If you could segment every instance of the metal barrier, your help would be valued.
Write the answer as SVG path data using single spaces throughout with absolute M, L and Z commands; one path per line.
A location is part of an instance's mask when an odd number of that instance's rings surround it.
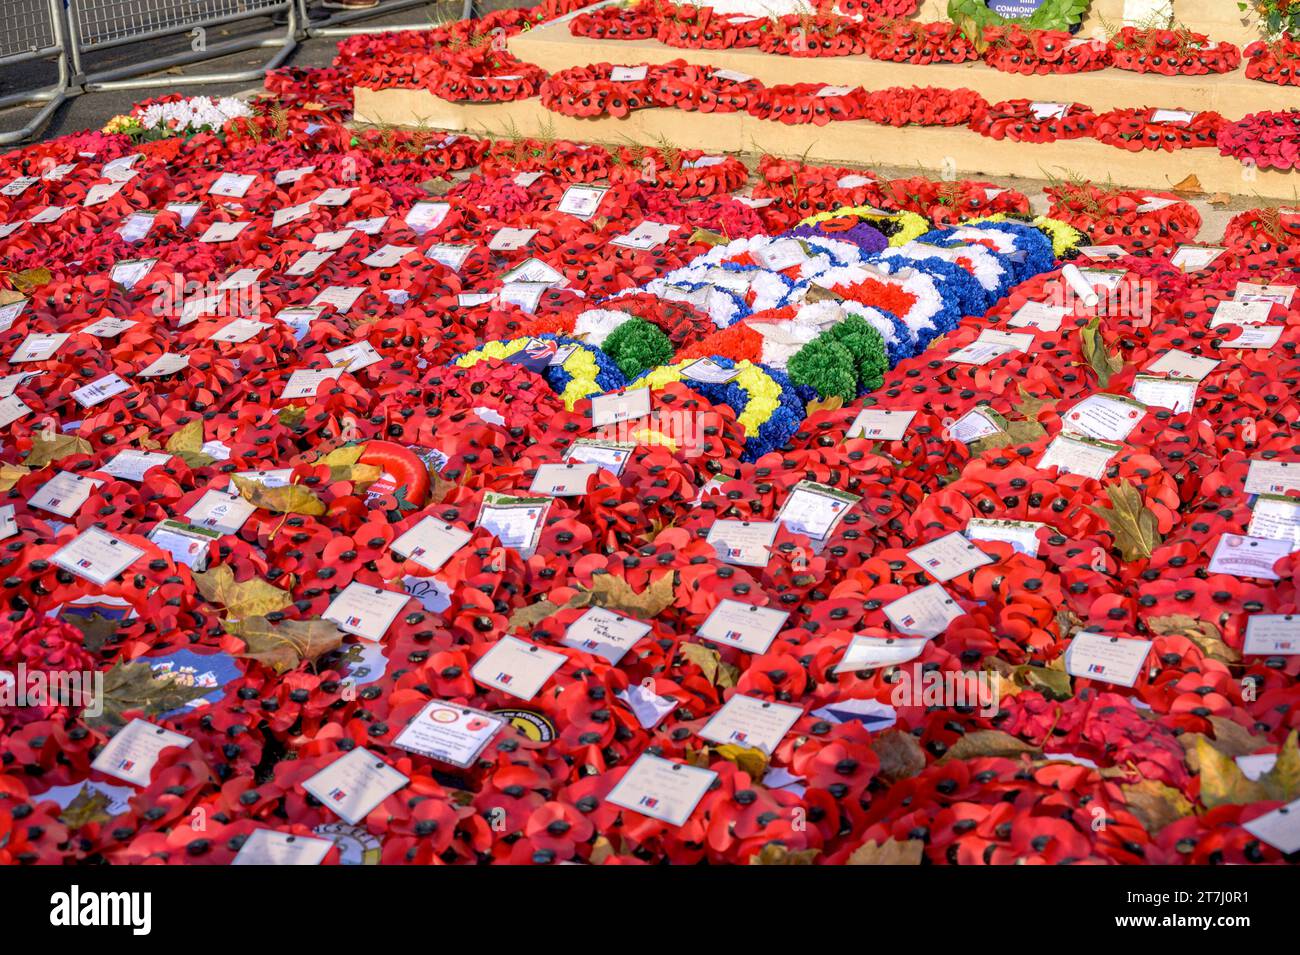
M 0 133 L 0 145 L 18 142 L 34 134 L 69 96 L 70 75 L 68 61 L 65 52 L 65 30 L 60 0 L 6 0 L 3 14 L 0 18 L 0 67 L 41 59 L 55 58 L 59 77 L 53 86 L 32 92 L 12 94 L 0 98 L 0 108 L 24 105 L 46 104 L 20 129 Z
M 283 64 L 298 45 L 299 39 L 416 29 L 433 29 L 441 24 L 432 20 L 416 24 L 349 27 L 355 21 L 429 4 L 429 0 L 382 0 L 376 6 L 358 10 L 340 10 L 323 19 L 309 20 L 309 0 L 0 0 L 0 68 L 34 60 L 53 59 L 58 69 L 56 84 L 38 91 L 0 96 L 0 109 L 23 105 L 44 105 L 23 128 L 0 134 L 0 146 L 18 142 L 35 134 L 65 101 L 82 93 L 103 90 L 261 81 L 266 72 Z M 187 35 L 191 38 L 190 50 L 135 62 L 116 68 L 87 73 L 84 64 L 85 56 L 120 46 Z M 253 69 L 203 74 L 148 76 L 172 68 L 254 49 L 275 50 L 263 64 Z M 217 27 L 238 25 L 269 17 L 283 18 L 284 30 L 267 37 L 267 31 L 215 44 L 207 44 L 207 33 Z M 475 18 L 475 0 L 462 0 L 461 19 Z
M 433 29 L 441 24 L 435 22 L 359 27 L 346 27 L 340 25 L 375 16 L 395 12 L 417 6 L 428 6 L 428 0 L 381 0 L 377 6 L 359 10 L 335 12 L 326 19 L 310 20 L 308 16 L 309 0 L 300 0 L 300 9 L 305 35 L 311 37 L 345 36 L 366 33 L 393 32 L 405 30 Z M 476 15 L 475 0 L 463 0 L 461 19 L 473 19 Z
M 67 0 L 70 31 L 69 53 L 75 81 L 87 91 L 254 81 L 283 63 L 296 47 L 299 33 L 299 0 Z M 192 40 L 190 51 L 148 60 L 118 68 L 87 74 L 83 68 L 83 55 L 94 51 L 186 33 Z M 258 68 L 222 73 L 153 77 L 142 75 L 252 49 L 273 49 L 278 51 Z M 285 17 L 285 33 L 269 38 L 259 36 L 212 44 L 206 42 L 207 32 L 216 27 L 279 14 Z

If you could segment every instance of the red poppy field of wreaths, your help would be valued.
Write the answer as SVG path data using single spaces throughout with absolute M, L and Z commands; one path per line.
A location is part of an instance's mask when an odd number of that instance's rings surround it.
M 1174 194 L 1067 184 L 1052 190 L 1050 220 L 1031 220 L 1025 196 L 984 183 L 897 179 L 767 157 L 757 167 L 695 151 L 352 130 L 288 98 L 290 107 L 155 139 L 97 132 L 68 136 L 0 154 L 0 669 L 15 676 L 0 685 L 0 863 L 218 864 L 275 858 L 290 834 L 325 864 L 591 863 L 1272 864 L 1295 862 L 1300 844 L 1282 809 L 1300 798 L 1300 636 L 1296 631 L 1299 464 L 1300 213 L 1263 207 L 1234 217 L 1219 248 L 1195 247 L 1200 217 Z M 877 260 L 878 308 L 907 312 L 920 276 L 939 276 L 967 302 L 996 254 L 1017 268 L 1016 228 L 1056 249 L 1044 272 L 1005 284 L 990 307 L 972 313 L 848 401 L 803 395 L 783 444 L 751 452 L 755 409 L 678 378 L 653 386 L 646 411 L 689 418 L 699 445 L 633 429 L 617 466 L 594 469 L 576 493 L 532 501 L 537 476 L 595 433 L 596 393 L 568 400 L 553 376 L 554 334 L 584 355 L 599 351 L 575 337 L 584 312 L 623 309 L 649 327 L 666 367 L 709 338 L 725 370 L 736 361 L 710 308 L 643 289 L 737 241 L 780 235 L 805 220 L 829 255 L 866 227 L 920 264 L 895 274 Z M 771 522 L 805 481 L 852 500 L 820 543 L 780 522 L 763 563 L 736 563 L 707 538 L 716 521 Z M 780 622 L 760 650 L 706 627 L 725 600 L 773 612 Z M 101 674 L 94 698 L 15 692 L 39 671 Z M 895 602 L 939 586 L 945 623 L 919 642 Z M 573 636 L 599 609 L 635 632 L 623 654 Z M 505 507 L 541 510 L 527 547 L 485 514 Z M 402 539 L 419 527 L 448 546 L 436 570 Z M 1064 440 L 1099 462 L 1094 472 L 1042 462 Z M 504 294 L 513 274 L 558 274 L 529 300 Z M 955 700 L 942 688 L 971 677 L 995 688 L 991 700 Z M 971 103 L 909 105 L 963 123 Z M 904 420 L 874 435 L 859 423 L 884 410 Z M 770 267 L 769 288 L 795 283 L 800 266 Z M 729 258 L 721 272 L 767 268 L 747 253 Z M 1021 115 L 1010 105 L 979 120 L 998 129 Z M 653 243 L 629 242 L 646 223 L 670 227 Z M 593 208 L 574 205 L 574 187 L 599 186 Z M 649 75 L 680 100 L 696 93 Z M 963 438 L 973 413 L 990 429 Z M 712 94 L 743 101 L 741 82 Z M 1081 430 L 1124 427 L 1112 441 Z

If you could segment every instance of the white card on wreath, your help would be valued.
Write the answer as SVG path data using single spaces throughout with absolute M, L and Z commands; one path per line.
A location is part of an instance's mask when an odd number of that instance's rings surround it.
M 237 221 L 233 222 L 212 222 L 199 239 L 200 242 L 211 244 L 219 244 L 234 241 L 251 224 L 246 221 Z
M 591 400 L 592 423 L 594 427 L 603 427 L 641 418 L 649 415 L 651 410 L 650 388 L 638 387 L 624 392 L 594 396 Z
M 909 411 L 874 408 L 866 408 L 861 411 L 851 424 L 846 435 L 847 439 L 860 438 L 871 440 L 891 441 L 903 439 L 910 424 L 917 412 L 913 410 Z
M 503 227 L 495 233 L 488 245 L 489 250 L 498 252 L 515 251 L 526 247 L 539 232 L 535 229 L 524 229 L 508 227 Z
M 1274 580 L 1280 579 L 1273 568 L 1277 561 L 1292 553 L 1290 541 L 1282 541 L 1232 534 L 1222 534 L 1207 569 L 1210 574 L 1223 573 L 1235 576 Z
M 469 767 L 499 731 L 508 724 L 505 718 L 458 704 L 435 700 L 429 702 L 402 730 L 394 739 L 394 745 L 402 749 L 462 768 Z
M 595 476 L 601 468 L 599 464 L 589 463 L 566 462 L 542 464 L 537 467 L 535 475 L 529 490 L 530 494 L 548 495 L 560 497 L 586 495 L 588 479 Z
M 230 864 L 234 866 L 255 865 L 299 865 L 310 866 L 319 865 L 334 846 L 333 840 L 291 834 L 269 829 L 257 829 L 247 838 Z
M 982 406 L 977 406 L 966 413 L 948 428 L 948 438 L 964 444 L 969 444 L 981 439 L 998 433 L 1002 430 L 999 424 L 992 419 Z
M 362 264 L 374 268 L 391 268 L 397 266 L 406 256 L 415 251 L 415 247 L 399 246 L 390 244 L 386 244 L 368 255 L 362 260 Z
M 1252 495 L 1266 494 L 1282 495 L 1294 490 L 1300 490 L 1300 463 L 1269 459 L 1257 458 L 1250 460 L 1244 486 L 1245 493 Z
M 584 220 L 592 218 L 596 213 L 603 198 L 608 190 L 607 187 L 584 185 L 571 185 L 566 189 L 557 208 L 561 212 L 569 214 Z
M 599 656 L 615 665 L 640 640 L 652 631 L 651 625 L 602 607 L 591 607 L 566 628 L 564 637 L 560 641 L 563 645 Z
M 1234 300 L 1247 302 L 1252 301 L 1265 301 L 1280 305 L 1284 307 L 1289 307 L 1294 296 L 1296 289 L 1295 285 L 1270 284 L 1264 285 L 1249 283 L 1242 281 L 1237 284 L 1234 291 Z
M 365 291 L 365 287 L 330 286 L 317 294 L 310 305 L 315 306 L 330 305 L 341 313 L 347 313 Z
M 1284 853 L 1290 854 L 1300 850 L 1300 798 L 1268 813 L 1259 816 L 1241 825 L 1246 831 Z
M 1166 408 L 1177 414 L 1189 412 L 1194 406 L 1199 382 L 1190 379 L 1170 378 L 1142 375 L 1134 377 L 1131 393 L 1136 400 L 1149 407 Z
M 609 803 L 676 826 L 683 826 L 718 776 L 715 771 L 672 761 L 644 752 L 632 765 L 606 797 Z
M 898 632 L 911 636 L 935 637 L 943 633 L 951 622 L 967 613 L 939 582 L 911 592 L 885 605 L 882 609 L 889 621 Z
M 81 333 L 103 338 L 110 338 L 115 337 L 139 323 L 128 319 L 121 319 L 114 316 L 106 316 L 82 329 Z
M 735 693 L 698 732 L 699 737 L 721 744 L 729 744 L 749 748 L 757 748 L 769 756 L 805 711 L 802 707 L 773 702 Z
M 228 198 L 243 198 L 258 178 L 255 174 L 240 174 L 224 172 L 213 182 L 207 191 L 210 195 Z
M 589 463 L 596 464 L 618 476 L 621 475 L 636 445 L 629 443 L 607 442 L 590 439 L 576 439 L 565 452 L 564 460 L 579 463 Z
M 1245 301 L 1237 301 L 1223 300 L 1216 305 L 1210 325 L 1212 329 L 1226 324 L 1239 325 L 1257 325 L 1267 323 L 1274 305 L 1270 302 L 1261 300 Z
M 1039 470 L 1046 470 L 1052 467 L 1058 468 L 1060 474 L 1078 474 L 1099 480 L 1104 476 L 1113 456 L 1121 450 L 1120 446 L 1103 442 L 1071 437 L 1064 434 L 1058 434 L 1052 441 L 1035 467 Z
M 32 414 L 32 409 L 16 395 L 10 394 L 0 400 L 0 428 L 6 427 L 14 422 Z
M 29 507 L 47 511 L 66 518 L 72 518 L 85 503 L 94 489 L 102 484 L 103 480 L 65 471 L 59 471 L 39 488 L 27 502 Z
M 375 349 L 368 340 L 363 339 L 347 346 L 326 352 L 325 356 L 333 366 L 342 368 L 353 374 L 365 368 L 382 361 L 382 356 Z
M 475 681 L 526 701 L 531 700 L 567 659 L 565 655 L 508 635 L 502 637 L 483 654 L 469 671 Z
M 1212 263 L 1226 251 L 1226 247 L 1201 246 L 1184 244 L 1180 244 L 1170 260 L 1171 265 L 1186 272 L 1202 270 Z
M 786 527 L 789 531 L 809 537 L 813 542 L 824 542 L 832 533 L 838 524 L 861 498 L 828 486 L 805 480 L 794 486 L 786 498 L 776 516 L 776 521 Z
M 711 384 L 724 384 L 735 380 L 740 375 L 740 368 L 727 368 L 706 357 L 694 360 L 680 367 L 679 374 L 689 380 Z
M 458 528 L 431 515 L 424 518 L 392 542 L 389 549 L 432 572 L 436 572 L 453 556 L 468 543 L 472 536 L 472 531 Z
M 1193 355 L 1178 349 L 1171 349 L 1144 370 L 1172 377 L 1184 378 L 1199 381 L 1204 379 L 1220 364 L 1219 360 Z
M 778 609 L 747 604 L 728 598 L 719 602 L 697 630 L 697 636 L 704 640 L 722 646 L 734 647 L 749 653 L 759 655 L 765 653 L 789 618 L 789 613 Z
M 920 567 L 935 580 L 941 583 L 993 562 L 993 558 L 986 554 L 972 541 L 958 532 L 953 532 L 926 544 L 908 551 L 908 556 Z
M 1260 496 L 1255 501 L 1246 534 L 1252 537 L 1269 539 L 1287 543 L 1293 551 L 1300 549 L 1300 500 L 1291 498 Z
M 1300 615 L 1286 614 L 1252 614 L 1247 616 L 1247 626 L 1242 653 L 1246 655 L 1258 655 L 1263 656 L 1300 654 Z
M 1033 301 L 1023 304 L 1008 321 L 1008 327 L 1030 327 L 1046 332 L 1055 332 L 1059 330 L 1065 317 L 1073 312 L 1070 308 Z
M 380 641 L 392 623 L 411 598 L 409 594 L 365 585 L 354 581 L 334 598 L 322 615 L 324 619 L 332 621 L 342 630 L 369 640 Z
M 780 526 L 777 521 L 748 521 L 721 519 L 715 521 L 708 531 L 707 542 L 713 545 L 718 559 L 726 563 L 740 566 L 765 567 L 770 559 L 770 551 Z
M 491 493 L 484 496 L 477 524 L 496 536 L 503 546 L 516 550 L 526 558 L 531 555 L 537 545 L 550 502 L 550 498 L 524 497 L 517 498 Z
M 377 756 L 364 748 L 358 746 L 304 782 L 302 787 L 331 811 L 351 825 L 358 824 L 390 795 L 409 784 L 409 778 L 387 764 Z
M 73 391 L 71 395 L 76 403 L 83 408 L 89 408 L 130 390 L 131 386 L 117 374 L 109 374 L 98 379 Z
M 335 382 L 344 371 L 341 367 L 327 369 L 298 369 L 293 371 L 287 380 L 279 397 L 282 400 L 309 398 L 315 397 L 320 386 L 326 382 Z
M 47 334 L 33 333 L 28 335 L 9 359 L 11 363 L 46 360 L 52 357 L 71 336 L 67 333 L 59 333 Z
M 149 784 L 152 770 L 163 750 L 172 747 L 188 747 L 192 742 L 192 738 L 156 725 L 137 717 L 120 729 L 104 747 L 91 765 L 93 769 L 136 786 L 145 786 Z
M 1038 530 L 1048 525 L 1036 522 L 975 518 L 970 518 L 965 531 L 965 536 L 972 541 L 997 541 L 1010 544 L 1014 551 L 1025 554 L 1030 557 L 1036 557 L 1039 547 Z
M 1101 681 L 1132 688 L 1141 674 L 1142 667 L 1151 649 L 1152 643 L 1146 640 L 1117 637 L 1104 634 L 1081 631 L 1072 638 L 1065 656 L 1066 670 L 1071 676 Z
M 213 530 L 225 535 L 236 534 L 257 509 L 254 505 L 239 495 L 230 494 L 217 490 L 208 490 L 184 515 L 191 524 Z
M 1237 334 L 1229 340 L 1223 340 L 1220 345 L 1220 349 L 1266 348 L 1270 349 L 1276 346 L 1285 328 L 1281 325 L 1255 325 L 1251 326 L 1241 326 Z
M 1121 442 L 1139 425 L 1146 414 L 1146 408 L 1137 401 L 1120 396 L 1098 393 L 1087 397 L 1064 413 L 1061 419 L 1063 432 L 1077 434 L 1102 441 Z
M 855 635 L 840 661 L 834 669 L 834 673 L 863 671 L 898 665 L 914 659 L 922 654 L 929 642 L 929 638 L 884 638 Z
M 424 253 L 426 258 L 439 263 L 458 273 L 474 250 L 474 246 L 469 244 L 456 244 L 438 243 L 427 248 Z
M 166 452 L 145 451 L 133 449 L 125 449 L 117 454 L 98 470 L 123 480 L 142 482 L 146 472 L 151 468 L 165 465 L 171 459 L 171 454 Z

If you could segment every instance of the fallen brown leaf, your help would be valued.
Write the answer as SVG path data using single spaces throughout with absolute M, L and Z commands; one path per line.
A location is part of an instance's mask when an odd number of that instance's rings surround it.
M 1150 779 L 1144 779 L 1139 783 L 1131 785 L 1121 785 L 1128 807 L 1151 835 L 1155 835 L 1166 826 L 1180 819 L 1193 814 L 1194 810 L 1191 802 L 1179 791 L 1161 782 Z
M 822 850 L 816 848 L 792 851 L 777 843 L 769 843 L 762 848 L 759 853 L 749 857 L 748 864 L 753 865 L 812 865 L 816 857 Z
M 879 845 L 873 841 L 867 841 L 850 855 L 847 865 L 919 865 L 923 857 L 924 843 L 920 840 L 911 839 L 902 841 L 891 838 Z
M 947 750 L 941 761 L 982 757 L 1008 757 L 1022 754 L 1039 754 L 1041 749 L 999 730 L 978 730 L 964 735 Z
M 235 619 L 263 616 L 288 607 L 293 603 L 292 594 L 256 577 L 242 582 L 236 581 L 233 570 L 228 565 L 221 565 L 207 572 L 194 574 L 193 579 L 202 596 L 208 601 L 225 607 L 229 616 Z
M 880 759 L 882 776 L 893 782 L 916 775 L 926 767 L 926 757 L 915 737 L 911 733 L 895 729 L 891 729 L 875 736 L 872 742 L 872 749 Z

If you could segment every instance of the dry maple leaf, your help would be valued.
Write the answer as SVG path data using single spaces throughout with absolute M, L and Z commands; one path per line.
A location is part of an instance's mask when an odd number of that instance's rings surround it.
M 1022 754 L 1037 754 L 1041 752 L 1040 748 L 1001 731 L 995 730 L 978 730 L 964 734 L 947 750 L 941 761 L 982 757 L 1010 757 Z
M 127 663 L 119 661 L 104 674 L 99 716 L 83 711 L 82 718 L 89 725 L 95 727 L 125 725 L 125 713 L 138 713 L 147 719 L 182 708 L 191 701 L 203 697 L 213 691 L 210 687 L 196 687 L 183 685 L 167 674 L 155 674 L 151 666 L 145 662 Z
M 761 781 L 766 772 L 769 760 L 767 755 L 760 749 L 732 744 L 723 744 L 712 748 L 715 754 L 735 764 L 750 776 L 753 781 Z
M 592 604 L 629 616 L 644 620 L 652 618 L 672 604 L 675 596 L 675 572 L 668 572 L 652 582 L 641 592 L 634 591 L 624 578 L 608 573 L 594 575 L 591 589 L 581 588 L 590 594 Z
M 317 618 L 306 620 L 286 620 L 274 625 L 264 616 L 253 616 L 237 621 L 226 621 L 223 625 L 227 632 L 245 641 L 246 651 L 238 656 L 258 661 L 281 673 L 295 669 L 304 660 L 312 661 L 341 646 L 345 635 L 332 622 Z
M 874 840 L 866 842 L 852 853 L 847 861 L 847 865 L 919 865 L 923 857 L 924 843 L 920 840 L 912 839 L 900 841 L 891 838 L 878 845 Z
M 69 614 L 65 621 L 82 632 L 83 647 L 91 653 L 97 653 L 116 636 L 121 620 L 105 617 L 95 611 L 88 615 Z
M 1061 701 L 1070 699 L 1073 695 L 1071 680 L 1067 672 L 1051 667 L 1041 667 L 1027 664 L 1016 668 L 1013 674 L 1014 681 L 1020 686 L 1038 691 L 1050 699 Z
M 727 244 L 728 240 L 723 236 L 713 231 L 701 228 L 697 228 L 691 236 L 689 241 L 693 244 L 699 242 L 712 246 L 723 245 Z
M 164 448 L 167 452 L 184 460 L 186 464 L 192 468 L 202 467 L 214 463 L 214 458 L 202 452 L 204 437 L 203 419 L 196 418 L 172 434 Z
M 93 454 L 93 449 L 89 442 L 72 434 L 62 434 L 51 431 L 36 431 L 31 434 L 32 446 L 23 464 L 30 468 L 41 467 L 73 454 Z
M 879 758 L 881 775 L 893 783 L 916 775 L 926 767 L 926 757 L 917 740 L 911 733 L 895 729 L 891 729 L 876 735 L 872 741 L 872 749 Z
M 1106 389 L 1112 375 L 1122 370 L 1125 364 L 1121 355 L 1110 353 L 1100 331 L 1100 318 L 1095 317 L 1081 330 L 1082 349 L 1085 360 L 1097 375 L 1100 386 Z
M 332 482 L 345 481 L 360 485 L 371 485 L 382 476 L 382 469 L 376 466 L 359 463 L 359 459 L 365 453 L 366 444 L 357 444 L 339 447 L 320 457 L 315 463 L 330 468 Z
M 1150 779 L 1144 779 L 1135 784 L 1120 784 L 1128 807 L 1150 834 L 1155 835 L 1166 826 L 1194 813 L 1191 802 L 1179 791 L 1161 782 Z
M 293 602 L 292 594 L 258 578 L 237 582 L 233 571 L 228 565 L 221 565 L 208 572 L 194 574 L 193 579 L 202 596 L 211 603 L 223 605 L 226 609 L 229 617 L 236 619 L 266 615 L 289 607 Z
M 725 688 L 734 686 L 739 674 L 738 668 L 721 662 L 721 655 L 715 650 L 700 643 L 684 643 L 678 648 L 681 655 L 701 669 L 705 677 L 712 685 Z
M 1176 614 L 1167 616 L 1146 618 L 1146 626 L 1154 635 L 1180 635 L 1186 637 L 1198 645 L 1206 655 L 1225 663 L 1236 663 L 1241 661 L 1241 654 L 1222 641 L 1220 629 L 1214 624 L 1186 614 Z
M 28 294 L 52 281 L 52 275 L 50 270 L 46 268 L 32 268 L 7 274 L 15 290 L 21 293 Z
M 93 822 L 99 823 L 108 822 L 113 816 L 107 811 L 111 799 L 105 792 L 83 785 L 81 790 L 61 813 L 59 817 L 60 822 L 72 829 L 78 829 Z
M 1155 514 L 1143 502 L 1141 492 L 1127 479 L 1116 485 L 1111 485 L 1105 488 L 1111 506 L 1106 508 L 1091 504 L 1090 509 L 1103 518 L 1114 538 L 1116 547 L 1125 561 L 1133 561 L 1149 558 L 1162 539 Z
M 1200 783 L 1200 801 L 1209 809 L 1228 804 L 1241 805 L 1270 800 L 1290 802 L 1300 796 L 1300 749 L 1297 745 L 1297 731 L 1292 731 L 1279 751 L 1275 765 L 1266 773 L 1253 780 L 1247 778 L 1234 759 L 1218 749 L 1203 735 L 1196 740 L 1197 773 Z
M 792 851 L 788 850 L 785 846 L 774 842 L 763 846 L 759 853 L 749 856 L 748 865 L 812 865 L 816 857 L 822 850 L 814 848 Z
M 522 628 L 531 629 L 560 610 L 590 606 L 590 594 L 579 594 L 563 604 L 555 604 L 545 597 L 531 605 L 519 608 L 512 612 L 507 624 L 508 629 Z
M 0 491 L 7 491 L 12 489 L 20 479 L 32 472 L 30 467 L 5 463 L 0 465 Z
M 233 475 L 232 480 L 242 497 L 256 506 L 275 513 L 317 516 L 324 514 L 327 508 L 324 502 L 312 492 L 303 486 L 294 484 L 272 487 L 239 475 Z

